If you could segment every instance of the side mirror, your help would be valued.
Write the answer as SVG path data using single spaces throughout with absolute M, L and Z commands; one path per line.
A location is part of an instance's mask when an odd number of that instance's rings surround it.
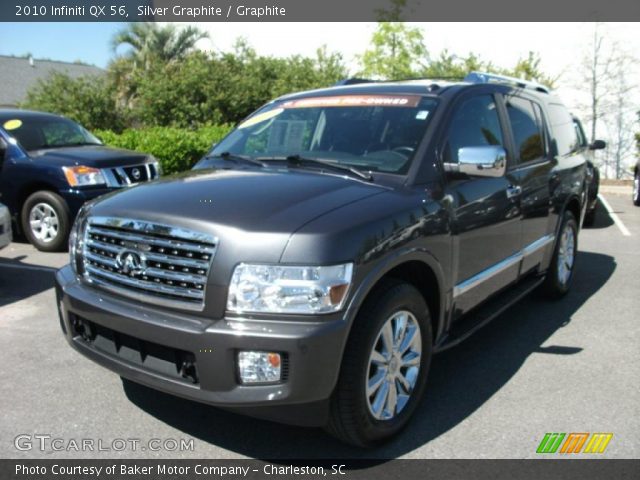
M 464 174 L 472 176 L 489 177 L 499 177 L 503 176 L 506 170 L 506 152 L 504 148 L 500 146 L 481 146 L 477 147 L 463 147 L 458 150 L 458 164 L 445 164 L 445 170 Z
M 594 140 L 589 146 L 590 151 L 591 150 L 600 150 L 605 149 L 607 145 L 605 141 L 601 140 Z

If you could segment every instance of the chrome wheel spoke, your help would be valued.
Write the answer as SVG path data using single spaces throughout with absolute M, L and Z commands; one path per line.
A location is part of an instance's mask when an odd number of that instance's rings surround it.
M 375 417 L 377 418 L 381 418 L 383 413 L 383 409 L 386 403 L 388 394 L 389 386 L 389 382 L 385 381 L 379 389 L 371 406 Z
M 393 333 L 392 326 L 389 320 L 384 326 L 381 333 L 381 337 L 384 349 L 383 355 L 388 359 L 389 359 L 393 350 Z
M 394 381 L 389 382 L 388 394 L 387 392 L 386 410 L 385 408 L 388 417 L 391 418 L 395 416 L 397 404 L 397 389 L 395 380 Z
M 421 357 L 420 353 L 411 351 L 404 356 L 402 358 L 402 366 L 409 367 L 415 366 L 419 366 Z
M 383 354 L 376 350 L 373 350 L 371 354 L 370 361 L 370 363 L 372 363 L 376 365 L 382 365 L 386 364 L 387 360 L 387 359 Z
M 376 393 L 384 381 L 386 377 L 386 370 L 381 368 L 369 380 L 367 388 L 367 394 L 369 397 Z
M 417 327 L 412 326 L 407 328 L 405 332 L 405 336 L 398 350 L 401 355 L 405 353 L 409 347 L 411 347 L 414 342 L 416 338 L 416 335 L 418 331 Z

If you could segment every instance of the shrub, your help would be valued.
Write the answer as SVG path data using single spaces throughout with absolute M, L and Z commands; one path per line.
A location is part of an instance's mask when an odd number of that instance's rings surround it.
M 232 128 L 229 124 L 205 126 L 196 130 L 188 130 L 171 127 L 156 127 L 137 129 L 128 129 L 119 134 L 109 130 L 98 130 L 94 132 L 106 145 L 149 153 L 158 159 L 164 174 L 170 174 L 188 170 L 210 149 L 212 143 L 217 142 Z

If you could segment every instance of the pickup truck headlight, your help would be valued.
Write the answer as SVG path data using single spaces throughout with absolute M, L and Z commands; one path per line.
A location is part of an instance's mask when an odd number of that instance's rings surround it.
M 78 263 L 82 261 L 78 254 L 81 250 L 83 246 L 84 236 L 84 229 L 86 225 L 86 221 L 90 208 L 90 204 L 86 204 L 81 207 L 78 213 L 70 231 L 69 238 L 69 245 L 70 263 L 75 273 L 80 274 L 80 269 Z
M 352 278 L 353 263 L 331 266 L 293 266 L 240 264 L 234 270 L 231 281 L 227 303 L 227 309 L 232 312 L 243 313 L 278 313 L 301 314 L 318 314 L 336 312 L 343 307 Z
M 75 166 L 71 167 L 62 167 L 66 178 L 70 186 L 74 187 L 77 186 L 81 187 L 84 186 L 101 185 L 106 184 L 106 180 L 101 170 L 96 168 L 85 166 Z

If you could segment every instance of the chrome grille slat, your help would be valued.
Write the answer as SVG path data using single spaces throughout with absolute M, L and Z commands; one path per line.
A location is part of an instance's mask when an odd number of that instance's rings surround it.
M 151 267 L 150 267 L 145 270 L 145 276 L 150 277 L 155 277 L 167 280 L 171 280 L 179 282 L 185 282 L 201 284 L 206 283 L 207 278 L 203 275 L 193 275 L 177 272 L 173 272 Z M 99 263 L 113 269 L 118 269 L 115 259 L 98 254 L 94 252 L 85 252 L 85 258 Z
M 200 310 L 204 308 L 205 291 L 211 264 L 217 248 L 217 238 L 185 229 L 136 220 L 104 217 L 89 217 L 83 236 L 83 275 L 86 280 L 100 288 L 134 299 L 183 309 Z
M 109 230 L 98 227 L 92 227 L 91 230 L 93 233 L 100 234 L 115 239 L 119 237 L 122 240 L 137 242 L 168 248 L 187 250 L 204 254 L 208 253 L 212 255 L 215 251 L 215 247 L 204 247 L 196 244 L 192 244 L 183 242 L 163 239 L 155 237 L 138 235 L 126 232 L 117 232 L 113 230 Z
M 146 286 L 150 289 L 152 288 L 161 292 L 181 297 L 185 297 L 195 299 L 199 299 L 203 298 L 203 292 L 199 291 L 184 291 L 184 289 L 179 289 L 175 287 L 171 287 L 162 285 L 158 286 L 152 282 L 145 282 L 122 275 L 96 268 L 87 264 L 86 269 L 97 275 L 113 280 L 121 284 L 128 285 L 139 289 L 141 285 Z M 122 285 L 114 285 L 118 287 Z
M 187 259 L 175 256 L 155 253 L 151 252 L 146 252 L 145 255 L 149 260 L 171 264 L 180 266 L 206 270 L 209 266 L 209 262 L 205 260 Z M 122 247 L 92 239 L 87 239 L 87 244 L 103 250 L 115 253 L 119 253 Z

